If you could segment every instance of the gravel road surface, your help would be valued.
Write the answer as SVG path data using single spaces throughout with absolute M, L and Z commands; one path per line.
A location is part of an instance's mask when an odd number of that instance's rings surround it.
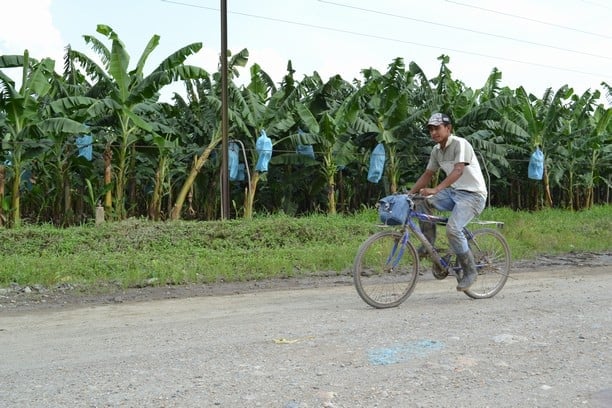
M 612 263 L 585 267 L 568 266 L 517 269 L 501 293 L 489 300 L 473 300 L 455 291 L 453 278 L 440 281 L 424 275 L 410 298 L 397 309 L 375 310 L 363 303 L 348 280 L 313 288 L 251 290 L 246 293 L 106 304 L 84 304 L 59 308 L 13 309 L 0 307 L 0 407 L 269 407 L 290 408 L 327 407 L 612 407 Z

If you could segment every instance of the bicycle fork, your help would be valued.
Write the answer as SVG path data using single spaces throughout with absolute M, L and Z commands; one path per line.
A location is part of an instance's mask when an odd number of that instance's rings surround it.
M 397 240 L 394 244 L 391 252 L 386 261 L 385 266 L 390 266 L 391 269 L 394 269 L 399 263 L 405 251 L 409 238 L 408 232 L 405 232 L 402 236 L 400 240 Z M 399 247 L 399 251 L 396 256 L 396 251 L 398 251 L 398 245 Z

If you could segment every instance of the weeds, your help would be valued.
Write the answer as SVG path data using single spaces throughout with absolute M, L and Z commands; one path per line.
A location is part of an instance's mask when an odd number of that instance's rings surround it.
M 353 216 L 336 216 L 316 215 L 302 218 L 274 215 L 248 220 L 197 222 L 156 222 L 132 219 L 126 221 L 61 229 L 50 226 L 25 226 L 18 229 L 1 231 L 0 250 L 0 288 L 12 284 L 53 286 L 69 283 L 92 287 L 114 284 L 126 287 L 134 286 L 238 281 L 323 274 L 348 274 L 357 248 L 366 237 L 376 230 L 377 216 L 375 210 L 365 210 Z M 511 247 L 513 259 L 529 259 L 541 254 L 591 251 L 596 252 L 609 251 L 612 240 L 612 206 L 600 206 L 587 211 L 546 210 L 537 212 L 517 212 L 507 209 L 487 209 L 479 218 L 504 222 L 503 232 Z

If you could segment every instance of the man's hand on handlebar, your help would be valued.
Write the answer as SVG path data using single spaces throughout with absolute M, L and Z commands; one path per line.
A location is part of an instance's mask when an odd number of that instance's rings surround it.
M 419 190 L 419 194 L 422 196 L 426 196 L 425 197 L 434 195 L 437 193 L 436 189 L 432 188 L 423 188 Z

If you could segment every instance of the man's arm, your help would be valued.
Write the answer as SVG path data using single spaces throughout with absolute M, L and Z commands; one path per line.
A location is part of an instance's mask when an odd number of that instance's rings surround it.
M 431 179 L 431 175 L 427 182 L 421 187 L 419 183 L 423 177 L 427 172 L 422 175 L 419 179 L 411 191 L 414 190 L 425 196 L 434 195 L 445 188 L 449 187 L 456 181 L 460 178 L 463 173 L 465 167 L 465 163 L 461 162 L 455 164 L 453 169 L 442 182 L 439 183 L 436 187 L 432 188 L 425 188 Z
M 434 172 L 428 169 L 425 170 L 425 171 L 419 178 L 415 183 L 411 189 L 410 188 L 409 194 L 413 194 L 417 193 L 428 185 L 433 177 L 434 173 Z

